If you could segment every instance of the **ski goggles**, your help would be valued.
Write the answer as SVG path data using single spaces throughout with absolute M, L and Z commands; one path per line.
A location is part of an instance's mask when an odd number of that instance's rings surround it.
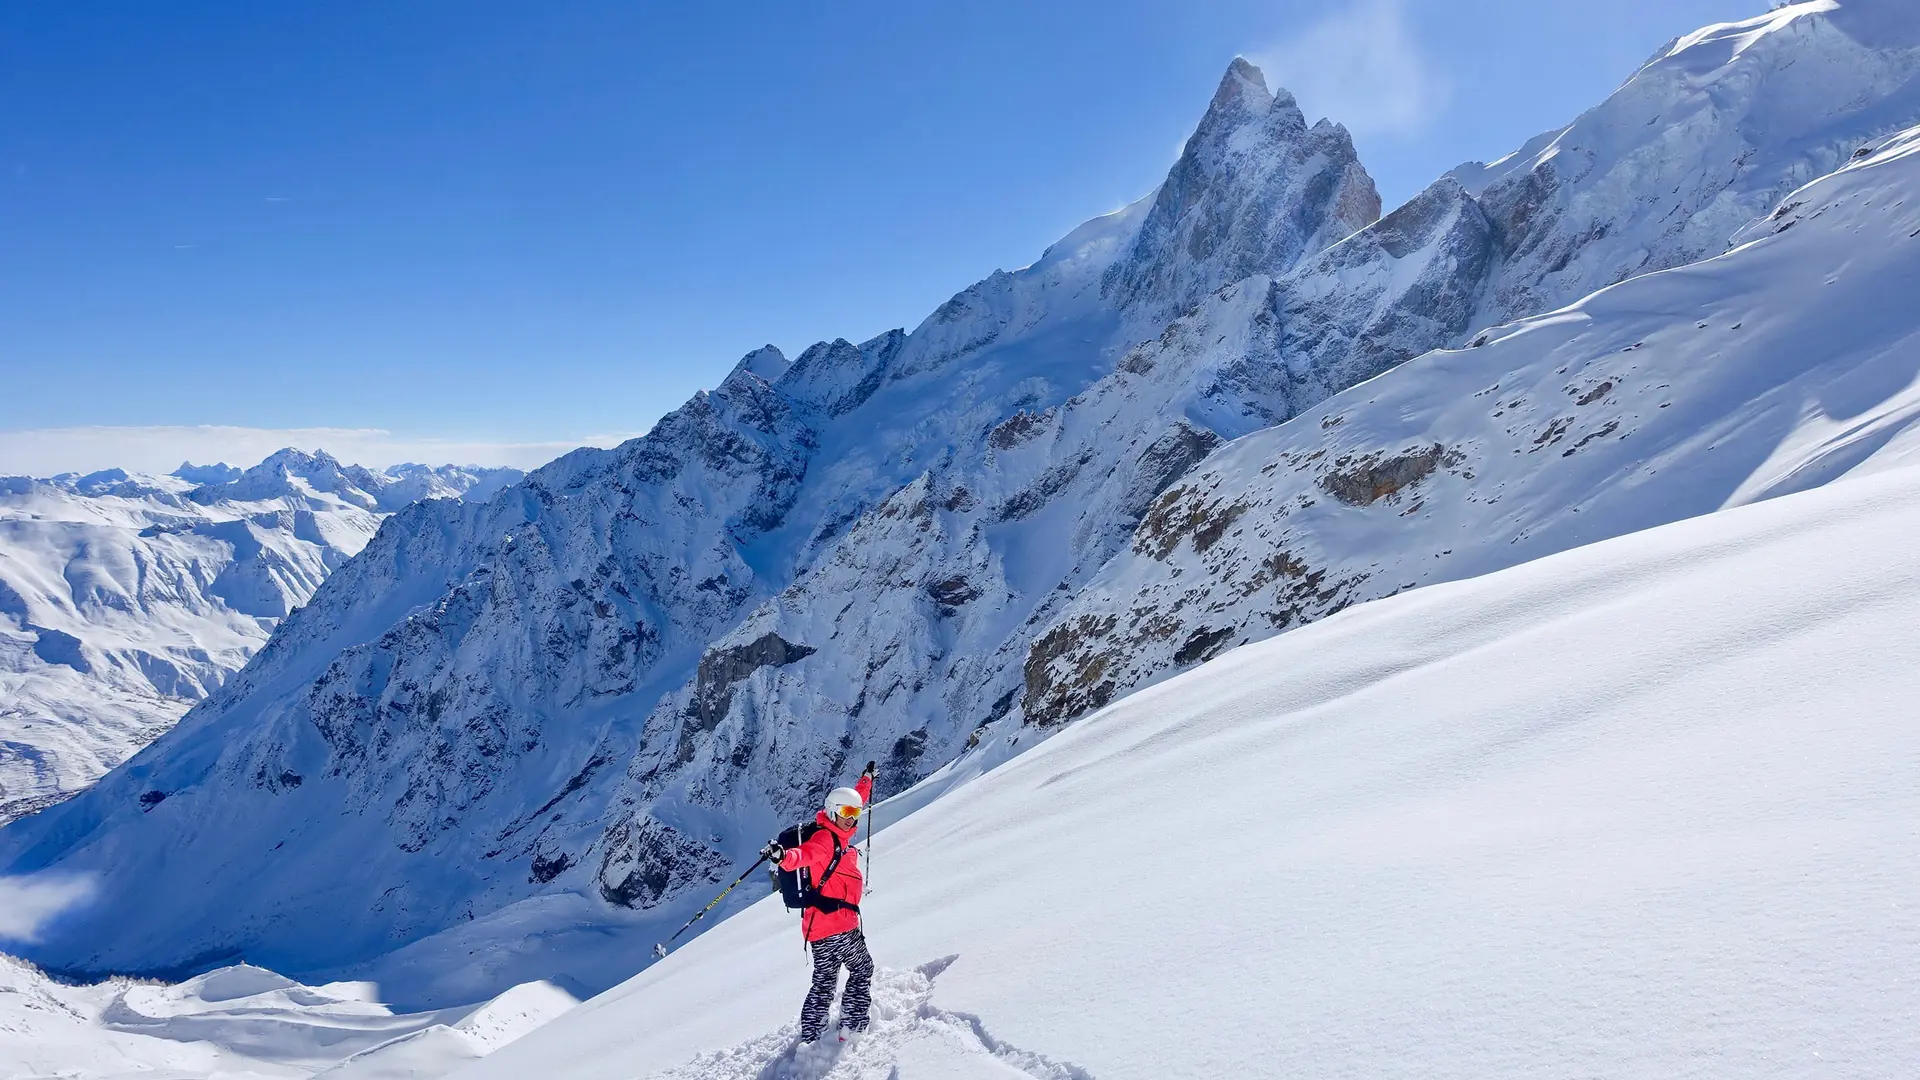
M 829 813 L 843 820 L 850 821 L 857 820 L 864 812 L 864 807 L 842 806 L 830 809 Z

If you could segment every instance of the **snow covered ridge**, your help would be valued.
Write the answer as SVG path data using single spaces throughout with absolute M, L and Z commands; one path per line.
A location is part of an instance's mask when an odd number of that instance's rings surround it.
M 1840 475 L 1905 462 L 1920 454 L 1920 317 L 1899 300 L 1920 287 L 1920 127 L 1873 146 L 1837 173 L 1804 188 L 1738 237 L 1747 244 L 1720 259 L 1628 281 L 1560 311 L 1480 335 L 1466 349 L 1433 353 L 1324 403 L 1292 423 L 1254 434 L 1216 453 L 1156 502 L 1125 555 L 1112 561 L 1041 637 L 1029 661 L 1023 703 L 1028 720 L 1045 724 L 1071 718 L 1174 670 L 1360 602 L 1435 582 L 1472 576 L 1607 537 L 1823 484 Z
M 375 986 L 356 983 L 304 986 L 263 969 L 242 965 L 226 967 L 173 986 L 118 979 L 89 986 L 69 986 L 9 957 L 0 954 L 0 1076 L 97 1080 L 138 1075 L 250 1078 L 323 1076 L 331 1080 L 383 1080 L 390 1077 L 439 1075 L 477 1059 L 572 1007 L 578 1000 L 563 989 L 542 982 L 515 987 L 484 1005 L 419 1013 L 397 1013 L 378 1001 Z
M 792 917 L 772 898 L 725 921 L 643 973 L 464 1070 L 454 1080 L 596 1080 L 1023 1076 L 1054 1080 L 1157 1080 L 1164 1077 L 1909 1077 L 1920 1057 L 1919 785 L 1920 564 L 1910 553 L 1920 522 L 1920 469 L 1910 467 L 1657 528 L 1369 605 L 1238 651 L 1116 704 L 878 834 L 880 878 L 862 910 L 878 971 L 873 1029 L 846 1050 L 795 1054 L 795 1014 L 808 978 Z
M 362 548 L 386 514 L 417 499 L 485 495 L 520 478 L 518 471 L 405 465 L 378 472 L 341 464 L 327 455 L 285 449 L 250 469 L 187 465 L 164 477 L 114 471 L 49 478 L 0 477 L 0 822 L 66 797 L 139 749 L 243 665 L 283 617 L 308 600 L 325 576 Z
M 1487 280 L 1481 326 L 1555 308 L 1634 274 L 1675 267 L 1722 253 L 1736 230 L 1773 209 L 1790 192 L 1843 165 L 1861 146 L 1920 121 L 1920 13 L 1904 0 L 1813 0 L 1784 6 L 1750 21 L 1709 27 L 1680 39 L 1656 56 L 1607 100 L 1560 131 L 1545 133 L 1492 166 L 1464 165 L 1448 176 L 1473 194 L 1493 225 L 1501 257 L 1500 271 Z
M 1176 629 L 1125 672 L 1073 689 L 1103 647 L 1053 637 L 1065 619 L 1133 619 L 1096 606 L 1139 561 L 1140 531 L 1179 532 L 1196 463 L 1384 371 L 1360 396 L 1424 368 L 1395 365 L 1660 263 L 1724 250 L 1739 220 L 1711 239 L 1673 228 L 1731 200 L 1763 203 L 1781 175 L 1829 171 L 1834 150 L 1920 121 L 1898 72 L 1915 51 L 1909 5 L 1867 2 L 1803 7 L 1675 46 L 1620 92 L 1667 94 L 1670 108 L 1644 114 L 1612 100 L 1519 161 L 1447 177 L 1410 204 L 1342 238 L 1371 213 L 1364 174 L 1336 124 L 1311 125 L 1246 64 L 1234 64 L 1166 185 L 1122 212 L 1087 223 L 1026 268 L 966 288 L 911 332 L 816 345 L 792 360 L 769 347 L 629 445 L 566 456 L 485 502 L 435 501 L 404 509 L 282 626 L 254 660 L 154 746 L 84 796 L 0 832 L 0 869 L 92 875 L 99 900 L 49 927 L 31 954 L 66 970 L 163 970 L 243 955 L 300 975 L 372 965 L 421 1000 L 471 1000 L 559 969 L 604 986 L 640 963 L 650 937 L 629 953 L 605 944 L 608 923 L 671 927 L 713 881 L 853 763 L 877 757 L 897 784 L 936 770 L 979 738 L 982 758 L 1094 704 L 1095 689 L 1148 682 L 1255 632 L 1167 606 Z M 1354 497 L 1447 475 L 1472 448 L 1394 431 L 1379 479 L 1336 483 Z M 1439 549 L 1376 498 L 1358 535 L 1364 562 L 1433 560 Z M 1881 295 L 1847 278 L 1816 293 L 1865 307 Z M 1801 59 L 1850 56 L 1822 80 L 1797 79 Z M 1661 149 L 1674 122 L 1683 116 L 1691 155 Z M 1203 518 L 1167 557 L 1197 556 Z M 1363 565 L 1371 589 L 1395 575 Z M 1768 310 L 1808 307 L 1804 291 Z M 1823 217 L 1778 238 L 1828 229 Z M 1299 622 L 1331 608 L 1315 595 Z M 1278 429 L 1312 430 L 1329 412 Z M 234 899 L 208 911 L 208 889 Z

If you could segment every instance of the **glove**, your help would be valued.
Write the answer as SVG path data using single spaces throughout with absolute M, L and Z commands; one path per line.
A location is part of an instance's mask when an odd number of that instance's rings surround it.
M 785 848 L 776 841 L 767 844 L 760 852 L 767 860 L 777 866 L 785 855 Z
M 866 765 L 862 774 L 870 778 L 876 776 L 876 762 L 871 760 Z

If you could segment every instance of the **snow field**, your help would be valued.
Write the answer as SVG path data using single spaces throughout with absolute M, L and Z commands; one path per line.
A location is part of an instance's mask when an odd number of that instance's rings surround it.
M 223 968 L 175 985 L 114 980 L 89 986 L 68 986 L 8 957 L 0 956 L 0 1080 L 147 1078 L 151 1080 L 250 1080 L 254 1078 L 323 1076 L 331 1080 L 367 1080 L 438 1075 L 481 1056 L 576 1004 L 574 997 L 548 984 L 525 984 L 481 1005 L 420 1013 L 396 1013 L 378 1001 L 378 988 L 366 982 L 305 986 L 261 968 L 244 965 Z
M 1920 1066 L 1920 789 L 1912 781 L 1920 761 L 1920 566 L 1909 555 L 1920 516 L 1920 471 L 1903 468 L 1607 541 L 1501 572 L 1372 603 L 1227 656 L 1122 701 L 884 831 L 878 843 L 888 871 L 864 907 L 886 1007 L 869 1036 L 817 1074 L 827 1077 L 1069 1076 L 1105 1080 L 1194 1076 L 1912 1076 Z M 642 974 L 455 1076 L 709 1077 L 797 1075 L 784 1055 L 807 975 L 792 918 L 764 902 L 725 922 Z

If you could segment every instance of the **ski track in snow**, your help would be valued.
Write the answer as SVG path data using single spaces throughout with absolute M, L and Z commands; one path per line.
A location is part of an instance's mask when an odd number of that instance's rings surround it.
M 798 1046 L 798 1020 L 727 1050 L 717 1051 L 680 1066 L 649 1075 L 662 1080 L 918 1080 L 924 1067 L 928 1075 L 953 1076 L 953 1064 L 966 1065 L 965 1075 L 988 1075 L 1037 1080 L 1096 1080 L 1088 1070 L 994 1038 L 978 1015 L 939 1008 L 931 1002 L 935 979 L 958 958 L 956 954 L 903 971 L 883 968 L 875 970 L 869 1031 L 841 1045 L 830 1035 L 811 1047 Z M 837 1004 L 829 1022 L 829 1031 L 836 1029 L 840 1016 Z

